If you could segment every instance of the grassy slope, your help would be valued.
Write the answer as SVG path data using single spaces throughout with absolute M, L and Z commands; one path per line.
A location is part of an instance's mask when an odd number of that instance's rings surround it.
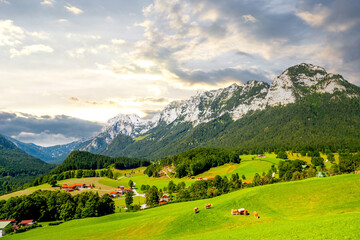
M 115 214 L 103 217 L 71 221 L 58 226 L 41 228 L 8 237 L 7 239 L 54 239 L 180 239 L 314 239 L 357 239 L 360 235 L 360 231 L 358 227 L 360 223 L 360 175 L 343 175 L 329 178 L 315 178 L 302 181 L 283 183 L 241 190 L 215 198 L 190 202 L 172 204 L 135 213 Z M 251 212 L 258 211 L 261 218 L 256 220 L 253 216 L 230 216 L 230 209 L 245 207 Z M 209 202 L 213 203 L 214 207 L 208 210 L 204 210 L 203 205 Z M 192 210 L 196 206 L 200 207 L 200 213 L 194 214 Z
M 107 178 L 78 178 L 63 180 L 58 182 L 58 185 L 66 184 L 70 185 L 74 183 L 84 183 L 88 185 L 94 184 L 96 189 L 102 188 L 98 193 L 109 193 L 110 191 L 114 191 L 117 186 L 127 186 L 130 179 L 136 183 L 136 187 L 139 193 L 141 185 L 156 185 L 159 189 L 167 186 L 170 180 L 173 180 L 176 184 L 183 181 L 189 186 L 197 180 L 186 177 L 181 179 L 175 178 L 170 179 L 166 177 L 157 178 L 149 177 L 142 172 L 147 168 L 145 166 L 140 168 L 125 170 L 113 170 L 120 173 L 122 177 L 125 173 L 127 176 L 131 175 L 131 177 L 122 178 L 118 180 L 115 180 Z M 276 154 L 266 154 L 266 158 L 256 158 L 252 160 L 255 155 L 241 155 L 242 162 L 239 164 L 225 164 L 225 165 L 213 168 L 197 176 L 198 177 L 213 177 L 217 175 L 231 177 L 232 174 L 238 173 L 240 177 L 244 174 L 246 177 L 246 181 L 251 181 L 255 173 L 267 172 L 274 163 L 276 166 L 279 160 L 275 158 Z M 11 197 L 31 194 L 33 192 L 39 189 L 46 190 L 59 190 L 59 188 L 51 188 L 49 184 L 43 184 L 38 186 L 0 196 L 0 200 L 6 200 Z M 80 191 L 76 191 L 71 193 L 76 195 Z
M 94 185 L 96 190 L 91 190 L 99 192 L 99 194 L 108 193 L 111 191 L 115 190 L 114 188 L 109 186 L 98 183 L 100 182 L 98 181 L 104 178 L 74 178 L 72 179 L 68 179 L 59 181 L 57 185 L 59 186 L 65 184 L 66 184 L 70 185 L 76 183 L 83 183 L 87 185 L 95 184 Z M 6 200 L 12 197 L 31 194 L 32 193 L 39 189 L 44 190 L 58 190 L 61 188 L 57 187 L 52 188 L 49 184 L 42 184 L 42 185 L 31 187 L 27 189 L 0 196 L 0 200 Z M 73 191 L 75 192 L 71 192 L 71 194 L 75 194 L 83 192 L 81 191 Z M 85 191 L 91 191 L 89 190 L 82 190 Z
M 259 173 L 266 172 L 270 169 L 272 164 L 278 165 L 277 164 L 279 160 L 275 158 L 276 154 L 266 154 L 266 158 L 257 158 L 254 160 L 251 159 L 256 155 L 241 155 L 242 162 L 239 164 L 226 164 L 222 166 L 211 168 L 210 170 L 203 173 L 196 177 L 213 177 L 217 175 L 231 177 L 232 174 L 238 173 L 240 177 L 244 174 L 246 177 L 246 181 L 251 181 L 255 173 Z M 196 181 L 195 179 L 190 179 L 186 177 L 180 179 L 178 178 L 173 178 L 171 179 L 166 177 L 154 178 L 153 177 L 149 178 L 148 176 L 143 174 L 144 168 L 140 168 L 138 169 L 134 169 L 131 177 L 123 178 L 118 180 L 114 180 L 106 178 L 99 180 L 99 183 L 110 186 L 114 187 L 121 186 L 127 186 L 130 179 L 137 184 L 135 185 L 140 193 L 140 189 L 141 185 L 155 185 L 159 188 L 162 188 L 168 185 L 169 181 L 173 180 L 176 184 L 183 181 L 185 182 L 187 186 Z M 126 175 L 133 170 L 127 170 Z M 125 172 L 121 171 L 122 175 Z

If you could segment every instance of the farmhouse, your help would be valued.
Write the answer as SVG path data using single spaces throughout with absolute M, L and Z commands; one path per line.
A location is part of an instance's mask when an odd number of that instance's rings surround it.
M 166 194 L 164 194 L 160 200 L 160 201 L 164 200 L 162 201 L 170 201 L 170 196 Z
M 119 196 L 120 195 L 118 191 L 113 191 L 111 192 L 110 193 L 110 197 L 114 198 Z
M 11 222 L 12 219 L 8 219 L 10 220 L 1 220 L 0 223 L 0 237 L 4 236 L 5 234 L 4 229 L 10 224 L 12 224 L 12 220 Z
M 117 194 L 121 195 L 125 195 L 128 191 L 134 191 L 130 188 L 125 188 L 124 186 L 120 186 L 119 188 L 118 186 L 117 192 L 116 190 Z
M 86 184 L 80 184 L 76 183 L 71 185 L 64 184 L 61 188 L 65 190 L 67 191 L 65 192 L 70 192 L 75 190 L 76 189 L 82 190 L 87 188 Z

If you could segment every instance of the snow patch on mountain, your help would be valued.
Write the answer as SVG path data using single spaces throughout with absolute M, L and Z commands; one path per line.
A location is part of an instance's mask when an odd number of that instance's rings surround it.
M 105 144 L 109 144 L 115 137 L 121 134 L 133 137 L 144 134 L 162 123 L 174 125 L 187 122 L 191 122 L 193 126 L 213 120 L 227 113 L 235 120 L 239 119 L 250 111 L 262 110 L 269 106 L 286 105 L 290 103 L 294 103 L 299 97 L 316 92 L 323 93 L 333 93 L 336 91 L 346 91 L 346 87 L 341 83 L 345 81 L 340 75 L 335 75 L 327 73 L 324 68 L 310 64 L 302 63 L 286 70 L 279 76 L 275 78 L 270 85 L 264 82 L 252 80 L 241 86 L 233 84 L 226 88 L 209 91 L 199 92 L 194 96 L 187 100 L 175 101 L 166 106 L 163 111 L 156 115 L 150 120 L 145 120 L 136 115 L 126 115 L 120 114 L 109 120 L 102 132 L 96 137 L 92 141 L 84 150 L 99 149 Z

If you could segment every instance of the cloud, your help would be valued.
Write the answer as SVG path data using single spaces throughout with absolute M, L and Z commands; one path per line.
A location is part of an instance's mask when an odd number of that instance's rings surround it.
M 72 13 L 76 15 L 78 15 L 84 12 L 83 11 L 83 10 L 80 9 L 76 7 L 69 4 L 66 6 L 64 6 L 68 12 Z
M 9 5 L 11 3 L 9 1 L 5 0 L 0 0 L 0 3 L 7 4 Z
M 42 145 L 51 145 L 70 142 L 85 137 L 89 137 L 94 135 L 100 131 L 103 125 L 98 123 L 79 119 L 63 115 L 52 116 L 39 116 L 23 113 L 18 113 L 0 112 L 0 134 L 2 134 L 13 137 L 21 141 L 30 142 Z
M 123 106 L 129 106 L 134 105 L 132 106 L 152 105 L 162 105 L 170 103 L 170 102 L 174 100 L 169 98 L 163 97 L 143 97 L 123 98 L 111 98 L 101 101 L 95 101 L 83 100 L 77 97 L 71 97 L 67 100 L 73 103 L 77 104 L 104 105 L 112 105 L 117 104 Z
M 135 102 L 150 103 L 159 103 L 163 104 L 164 103 L 168 104 L 171 100 L 169 98 L 161 97 L 159 98 L 149 97 L 147 98 L 138 98 L 134 99 Z
M 9 46 L 11 47 L 22 44 L 21 40 L 27 35 L 25 35 L 25 31 L 20 27 L 14 25 L 12 20 L 0 20 L 0 46 Z
M 39 3 L 42 5 L 48 5 L 52 6 L 55 2 L 55 0 L 43 0 L 43 1 Z
M 242 18 L 243 18 L 245 22 L 253 22 L 253 23 L 257 21 L 255 17 L 254 17 L 250 14 L 245 14 L 247 15 L 243 15 Z
M 39 134 L 26 132 L 22 132 L 16 136 L 10 136 L 20 141 L 27 143 L 35 143 L 38 145 L 46 147 L 50 146 L 66 144 L 78 140 L 78 138 L 72 137 L 67 137 L 62 134 L 52 134 L 47 131 L 46 131 L 39 133 Z
M 111 42 L 113 44 L 122 45 L 126 43 L 126 41 L 122 39 L 112 39 Z
M 58 19 L 58 22 L 61 23 L 68 22 L 68 20 L 66 19 Z
M 81 100 L 77 97 L 71 97 L 67 99 L 71 102 L 78 102 Z
M 146 115 L 142 118 L 145 119 L 151 119 L 156 115 L 160 113 L 162 111 L 156 111 L 146 110 L 142 112 L 146 113 L 144 114 Z
M 20 50 L 18 50 L 14 48 L 10 49 L 10 57 L 13 58 L 19 56 L 27 56 L 36 53 L 43 52 L 48 53 L 52 53 L 54 50 L 49 46 L 48 46 L 41 44 L 36 44 L 38 45 L 33 45 L 25 46 Z
M 27 32 L 27 35 L 33 37 L 44 40 L 44 39 L 46 40 L 50 38 L 50 34 L 43 32 Z
M 243 51 L 236 51 L 235 54 L 241 56 L 252 57 L 250 58 L 255 57 L 251 54 L 247 53 Z
M 306 11 L 304 11 L 296 13 L 296 15 L 306 22 L 308 24 L 313 27 L 322 27 L 325 21 L 330 15 L 331 14 L 329 9 L 321 4 L 317 4 L 312 10 L 312 12 Z
M 198 70 L 199 71 L 185 72 L 176 70 L 174 71 L 181 79 L 186 80 L 192 83 L 211 83 L 213 84 L 221 82 L 232 82 L 236 81 L 237 82 L 244 83 L 250 80 L 257 80 L 269 82 L 269 78 L 267 77 L 265 72 L 260 70 L 254 70 L 230 68 L 215 70 L 207 72 Z

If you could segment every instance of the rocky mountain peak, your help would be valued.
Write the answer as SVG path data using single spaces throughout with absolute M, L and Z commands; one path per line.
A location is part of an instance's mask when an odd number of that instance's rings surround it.
M 344 91 L 346 88 L 344 84 L 346 81 L 339 75 L 329 73 L 323 68 L 312 64 L 302 63 L 287 69 L 270 84 L 261 81 L 251 80 L 241 86 L 235 83 L 227 87 L 215 90 L 199 92 L 195 95 L 186 100 L 175 101 L 166 106 L 160 113 L 156 115 L 150 120 L 142 119 L 135 114 L 126 115 L 120 114 L 109 120 L 102 133 L 91 142 L 90 148 L 98 148 L 105 143 L 107 144 L 119 134 L 135 137 L 144 134 L 151 129 L 161 124 L 169 125 L 172 124 L 190 123 L 194 126 L 211 121 L 225 114 L 229 114 L 234 120 L 241 118 L 250 111 L 262 110 L 269 106 L 285 105 L 294 102 L 303 96 L 317 92 L 326 93 L 332 93 L 335 91 Z

